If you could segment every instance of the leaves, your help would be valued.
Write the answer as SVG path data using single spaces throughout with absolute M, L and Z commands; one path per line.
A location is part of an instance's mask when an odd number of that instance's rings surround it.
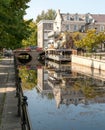
M 30 30 L 28 25 L 27 22 L 24 21 L 23 16 L 25 15 L 25 11 L 28 6 L 26 4 L 31 0 L 1 0 L 0 3 L 0 48 L 9 48 L 14 49 L 22 46 L 21 42 L 22 40 L 27 38 L 30 34 Z
M 84 34 L 84 35 L 78 32 L 74 33 L 73 35 L 74 43 L 77 48 L 81 48 L 85 49 L 90 52 L 94 51 L 93 50 L 93 49 L 97 49 L 100 44 L 104 42 L 105 42 L 105 32 L 102 32 L 96 33 L 96 30 L 92 29 L 93 30 L 88 30 L 86 34 Z
M 33 46 L 37 46 L 37 23 L 41 20 L 53 20 L 55 17 L 55 11 L 51 9 L 50 9 L 46 12 L 43 10 L 39 16 L 38 14 L 36 21 L 35 22 L 31 21 L 29 25 L 30 31 L 31 29 L 30 35 L 27 39 L 23 39 L 22 42 L 22 46 L 24 47 Z
M 40 15 L 37 16 L 36 23 L 37 23 L 41 20 L 54 20 L 55 19 L 56 11 L 52 9 L 48 9 L 46 13 L 44 10 L 43 10 Z
M 36 23 L 32 22 L 30 22 L 29 26 L 31 31 L 30 34 L 30 35 L 27 39 L 23 39 L 22 42 L 22 46 L 24 47 L 33 46 L 37 46 L 37 27 Z

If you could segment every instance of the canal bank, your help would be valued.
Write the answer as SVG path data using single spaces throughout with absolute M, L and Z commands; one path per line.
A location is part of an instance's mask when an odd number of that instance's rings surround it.
M 72 63 L 74 63 L 79 65 L 86 66 L 92 68 L 99 69 L 100 70 L 104 70 L 105 72 L 105 60 L 101 59 L 97 59 L 89 57 L 81 56 L 76 55 L 72 55 L 71 58 Z
M 16 93 L 15 76 L 14 63 L 14 59 L 12 58 L 3 58 L 0 62 L 0 130 L 21 130 L 21 122 L 20 118 L 17 113 L 18 107 L 17 109 L 18 99 L 16 97 Z

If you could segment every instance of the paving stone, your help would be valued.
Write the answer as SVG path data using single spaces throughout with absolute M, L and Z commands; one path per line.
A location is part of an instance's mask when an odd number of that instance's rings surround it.
M 11 59 L 9 58 L 4 58 L 0 64 L 0 109 L 2 105 L 3 109 L 2 115 L 0 115 L 1 124 L 0 125 L 0 130 L 21 130 L 21 121 L 20 117 L 17 116 L 18 106 L 17 108 L 18 100 L 15 96 L 16 95 L 15 78 L 15 74 L 13 61 L 12 57 Z M 3 97 L 5 93 L 5 101 L 3 104 Z M 4 103 L 4 107 L 3 105 Z

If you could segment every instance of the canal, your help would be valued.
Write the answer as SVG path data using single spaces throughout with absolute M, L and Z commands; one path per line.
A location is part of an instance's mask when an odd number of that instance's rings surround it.
M 24 93 L 24 95 L 28 97 L 28 107 L 29 119 L 30 119 L 33 130 L 105 130 L 105 72 L 91 68 L 86 68 L 82 66 L 75 65 L 71 65 L 67 63 L 66 64 L 62 63 L 59 64 L 52 61 L 46 61 L 44 65 L 31 66 L 18 66 L 19 70 L 20 77 L 22 78 L 22 86 Z

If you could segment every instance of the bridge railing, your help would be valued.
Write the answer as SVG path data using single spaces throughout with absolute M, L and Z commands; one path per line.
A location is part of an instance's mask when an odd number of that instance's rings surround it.
M 18 111 L 17 112 L 19 117 L 20 115 L 21 121 L 22 130 L 32 130 L 31 121 L 30 123 L 29 116 L 27 106 L 28 106 L 27 99 L 26 95 L 25 97 L 21 86 L 21 78 L 19 76 L 19 72 L 18 67 L 16 63 L 16 58 L 14 57 L 15 72 L 16 86 L 16 96 L 18 99 Z

